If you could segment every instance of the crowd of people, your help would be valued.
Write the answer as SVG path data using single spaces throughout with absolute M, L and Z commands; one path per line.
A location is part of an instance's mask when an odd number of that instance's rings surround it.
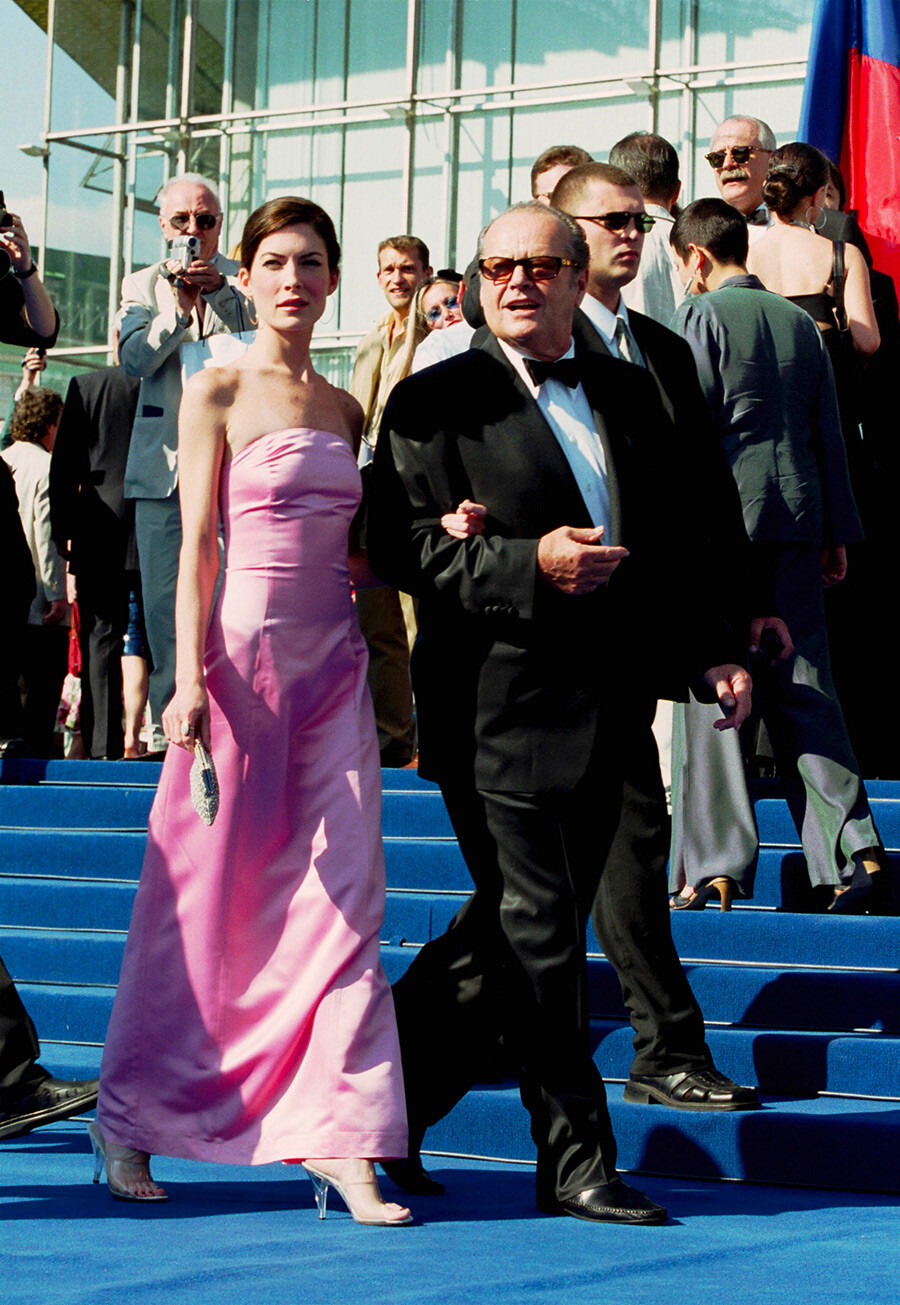
M 308 199 L 273 198 L 250 215 L 235 261 L 218 253 L 223 214 L 212 182 L 183 173 L 160 191 L 160 225 L 171 256 L 125 278 L 117 331 L 120 365 L 72 381 L 66 400 L 30 383 L 13 415 L 8 463 L 25 532 L 3 517 L 25 635 L 7 643 L 4 737 L 47 749 L 45 707 L 65 673 L 68 558 L 80 613 L 83 723 L 91 757 L 137 755 L 134 715 L 123 717 L 123 651 L 148 662 L 152 754 L 166 757 L 104 1055 L 92 1147 L 114 1197 L 165 1201 L 149 1170 L 152 1154 L 237 1163 L 300 1162 L 311 1176 L 321 1217 L 333 1187 L 360 1223 L 407 1224 L 409 1208 L 381 1198 L 374 1162 L 407 1194 L 442 1193 L 420 1159 L 426 1131 L 482 1078 L 516 1076 L 537 1148 L 537 1203 L 542 1210 L 599 1222 L 664 1223 L 667 1211 L 617 1175 L 615 1139 L 589 1040 L 585 930 L 588 919 L 619 978 L 636 1036 L 625 1101 L 709 1112 L 757 1109 L 758 1093 L 719 1072 L 706 1046 L 703 1019 L 672 941 L 670 911 L 751 896 L 758 844 L 746 773 L 771 753 L 824 911 L 880 914 L 893 908 L 892 882 L 855 754 L 870 747 L 864 723 L 845 722 L 828 643 L 879 582 L 878 551 L 862 544 L 876 497 L 878 433 L 865 428 L 865 361 L 896 341 L 897 302 L 873 275 L 858 225 L 832 205 L 841 177 L 821 153 L 797 141 L 780 149 L 765 122 L 740 116 L 720 124 L 707 155 L 719 195 L 680 207 L 679 157 L 669 141 L 640 131 L 617 142 L 604 163 L 574 145 L 549 148 L 532 167 L 532 196 L 487 224 L 466 270 L 433 269 L 425 241 L 407 233 L 384 238 L 375 254 L 387 311 L 360 344 L 348 394 L 314 372 L 311 335 L 340 277 L 340 245 L 329 216 Z M 390 993 L 377 953 L 384 901 L 378 769 L 414 763 L 439 785 L 475 887 L 446 933 L 425 946 Z M 98 1085 L 55 1081 L 39 1064 L 37 1038 L 6 971 L 1 971 L 0 1138 L 89 1109 Z M 12 278 L 0 283 L 16 342 L 46 350 L 59 327 L 12 214 Z M 190 794 L 198 754 L 215 761 L 218 815 L 201 823 Z M 653 723 L 660 701 L 671 701 L 671 831 Z M 825 591 L 848 586 L 861 549 L 857 593 L 830 614 Z M 841 675 L 850 683 L 862 672 L 861 651 L 843 637 Z M 33 723 L 14 724 L 22 671 Z M 191 349 L 215 363 L 184 383 Z

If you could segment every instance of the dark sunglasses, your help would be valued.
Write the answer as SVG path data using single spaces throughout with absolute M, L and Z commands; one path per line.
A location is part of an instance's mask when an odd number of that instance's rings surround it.
M 651 230 L 656 220 L 654 216 L 647 213 L 636 213 L 621 211 L 598 215 L 572 215 L 578 219 L 596 223 L 611 231 L 622 232 L 627 231 L 629 224 L 633 219 L 636 230 L 645 234 Z
M 424 313 L 425 320 L 430 323 L 436 322 L 441 319 L 443 309 L 451 310 L 458 307 L 458 296 L 448 296 L 437 305 L 431 308 Z
M 570 259 L 553 256 L 539 256 L 516 259 L 497 256 L 479 260 L 479 268 L 483 277 L 492 283 L 502 283 L 508 281 L 512 276 L 516 267 L 521 266 L 529 279 L 535 282 L 547 282 L 557 278 L 563 267 L 577 267 L 577 263 Z
M 204 231 L 213 229 L 220 220 L 220 215 L 204 212 L 197 214 L 178 213 L 171 216 L 168 220 L 171 226 L 178 230 L 183 232 L 187 230 L 193 217 L 197 228 Z
M 726 157 L 730 153 L 733 163 L 739 166 L 745 165 L 756 150 L 762 148 L 758 146 L 733 146 L 722 150 L 710 151 L 705 157 L 713 169 L 718 170 L 724 166 Z M 769 153 L 772 151 L 763 151 Z

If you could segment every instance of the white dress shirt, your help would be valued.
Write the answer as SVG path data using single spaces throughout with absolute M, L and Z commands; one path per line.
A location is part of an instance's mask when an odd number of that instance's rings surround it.
M 607 470 L 603 445 L 597 433 L 592 409 L 580 383 L 573 388 L 560 381 L 549 378 L 536 387 L 523 361 L 528 355 L 499 339 L 499 345 L 515 369 L 553 431 L 571 469 L 594 526 L 604 526 L 608 535 L 610 524 L 610 508 Z M 574 344 L 571 340 L 568 350 L 561 357 L 574 358 Z
M 602 338 L 612 356 L 626 361 L 615 338 L 618 319 L 621 318 L 625 324 L 633 341 L 627 307 L 621 300 L 616 314 L 598 300 L 586 293 L 580 306 Z M 634 345 L 636 356 L 633 361 L 641 366 L 645 365 L 635 341 Z

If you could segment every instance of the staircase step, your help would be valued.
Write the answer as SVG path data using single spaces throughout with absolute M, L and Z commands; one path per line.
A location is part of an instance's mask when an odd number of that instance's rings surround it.
M 863 971 L 760 968 L 749 966 L 689 964 L 684 967 L 691 987 L 708 1023 L 756 1027 L 854 1031 L 877 1030 L 889 1033 L 900 1033 L 900 975 L 893 973 L 870 973 Z M 600 961 L 588 964 L 591 1013 L 619 1019 L 625 1015 L 618 980 L 610 965 Z
M 125 931 L 72 929 L 51 931 L 37 928 L 22 929 L 3 927 L 0 931 L 0 956 L 17 983 L 43 982 L 53 984 L 117 985 L 126 936 Z
M 34 927 L 48 929 L 88 928 L 102 930 L 127 930 L 137 885 L 136 881 L 96 880 L 61 881 L 56 879 L 0 876 L 0 918 L 5 926 Z
M 19 994 L 42 1039 L 46 1038 L 58 1042 L 86 1042 L 103 1044 L 116 987 L 91 984 L 57 984 L 41 982 L 16 984 Z
M 140 786 L 157 787 L 162 767 L 160 762 L 140 761 L 105 761 L 10 758 L 0 758 L 0 785 L 16 784 L 67 785 L 106 785 L 131 787 Z
M 145 830 L 155 791 L 152 787 L 114 787 L 109 785 L 53 786 L 20 784 L 0 786 L 0 826 L 8 833 L 11 829 L 97 830 Z
M 805 917 L 800 928 L 794 914 L 779 912 L 761 912 L 749 907 L 736 907 L 728 914 L 717 910 L 672 912 L 671 920 L 674 942 L 683 960 L 716 960 L 784 966 L 828 966 L 896 971 L 900 965 L 900 917 Z M 589 949 L 600 950 L 591 931 L 589 935 Z
M 608 1090 L 609 1109 L 618 1146 L 619 1169 L 702 1179 L 722 1178 L 805 1186 L 883 1192 L 900 1191 L 900 1129 L 896 1105 L 831 1097 L 797 1101 L 764 1097 L 762 1110 L 739 1112 L 693 1112 L 623 1102 L 621 1088 L 611 1084 Z M 492 1085 L 470 1092 L 446 1118 L 429 1130 L 424 1141 L 426 1152 L 534 1161 L 535 1151 L 516 1086 Z

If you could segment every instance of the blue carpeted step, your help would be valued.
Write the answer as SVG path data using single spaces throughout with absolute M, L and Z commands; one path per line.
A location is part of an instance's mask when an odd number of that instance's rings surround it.
M 449 839 L 397 838 L 387 837 L 384 842 L 388 887 L 421 891 L 426 890 L 472 892 L 472 882 L 457 843 Z
M 161 763 L 145 761 L 46 760 L 15 758 L 0 758 L 0 784 L 36 784 L 95 785 L 102 784 L 131 787 L 147 785 L 156 788 L 161 771 Z
M 36 830 L 2 830 L 2 870 L 5 875 L 30 875 L 60 879 L 86 879 L 109 878 L 138 880 L 147 838 L 146 832 L 80 830 L 66 831 Z
M 610 1113 L 618 1146 L 619 1169 L 702 1178 L 730 1178 L 764 1182 L 887 1192 L 900 1191 L 900 1105 L 828 1097 L 798 1101 L 765 1099 L 763 1110 L 744 1112 L 692 1112 L 623 1102 L 620 1088 L 613 1084 L 608 1091 Z M 427 1132 L 426 1151 L 533 1161 L 535 1154 L 517 1088 L 506 1085 L 494 1085 L 471 1092 L 447 1117 Z
M 765 913 L 736 908 L 730 914 L 714 910 L 672 912 L 672 933 L 682 960 L 731 960 L 744 964 L 776 964 L 780 966 L 831 966 L 894 970 L 900 966 L 900 918 L 808 916 L 799 923 L 790 913 L 772 912 Z M 593 933 L 589 931 L 589 948 L 599 950 Z
M 900 1032 L 900 975 L 839 970 L 817 970 L 740 967 L 712 964 L 687 964 L 684 969 L 707 1022 L 758 1027 L 845 1030 L 876 1029 L 892 1033 Z M 621 1019 L 624 1012 L 619 984 L 611 965 L 597 961 L 588 965 L 591 1013 Z
M 100 880 L 58 881 L 50 879 L 0 876 L 0 922 L 7 926 L 32 927 L 47 929 L 72 929 L 127 930 L 137 885 L 135 881 Z
M 17 982 L 41 982 L 55 984 L 77 983 L 86 985 L 101 984 L 116 985 L 118 981 L 126 935 L 124 931 L 75 929 L 63 931 L 52 931 L 36 928 L 13 928 L 1 927 L 0 932 L 0 953 L 6 966 Z
M 404 791 L 384 792 L 382 803 L 382 832 L 385 837 L 408 837 L 454 839 L 452 827 L 439 790 L 431 791 Z
M 469 894 L 463 893 L 415 892 L 388 890 L 384 923 L 381 933 L 382 939 L 396 945 L 403 943 L 425 943 L 445 932 L 451 920 Z
M 89 1042 L 103 1044 L 115 991 L 114 985 L 58 984 L 40 982 L 16 984 L 19 994 L 41 1037 L 60 1042 Z
M 102 1045 L 90 1043 L 59 1043 L 41 1037 L 41 1049 L 40 1064 L 57 1078 L 70 1080 L 91 1079 L 99 1076 L 102 1053 Z
M 156 790 L 151 787 L 74 786 L 0 785 L 0 829 L 52 828 L 59 830 L 86 829 L 95 831 L 106 829 L 146 830 L 148 816 Z

